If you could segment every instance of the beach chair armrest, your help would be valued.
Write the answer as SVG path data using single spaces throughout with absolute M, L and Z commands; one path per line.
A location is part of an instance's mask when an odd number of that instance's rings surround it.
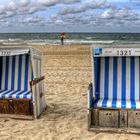
M 91 109 L 93 106 L 94 102 L 93 91 L 93 87 L 92 83 L 90 83 L 88 89 L 88 109 Z
M 45 76 L 41 76 L 43 77 L 35 78 L 34 80 L 30 81 L 30 85 L 31 87 L 35 85 L 41 81 L 45 79 Z
M 88 87 L 88 91 L 89 90 L 93 87 L 92 83 L 90 83 Z

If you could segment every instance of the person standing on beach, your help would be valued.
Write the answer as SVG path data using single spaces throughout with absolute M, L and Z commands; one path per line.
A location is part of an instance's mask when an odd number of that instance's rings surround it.
M 60 36 L 61 41 L 61 45 L 64 45 L 65 33 L 61 33 Z

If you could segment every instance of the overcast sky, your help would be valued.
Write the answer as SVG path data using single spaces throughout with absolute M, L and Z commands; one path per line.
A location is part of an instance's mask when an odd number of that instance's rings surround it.
M 140 0 L 0 0 L 0 32 L 57 32 L 61 31 L 68 32 L 140 32 Z

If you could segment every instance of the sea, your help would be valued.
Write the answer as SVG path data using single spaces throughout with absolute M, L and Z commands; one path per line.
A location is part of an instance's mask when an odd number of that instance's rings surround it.
M 66 37 L 64 41 L 65 44 L 140 44 L 140 33 L 66 33 Z M 60 36 L 59 38 L 60 33 L 0 33 L 0 44 L 57 44 L 55 45 L 60 44 Z

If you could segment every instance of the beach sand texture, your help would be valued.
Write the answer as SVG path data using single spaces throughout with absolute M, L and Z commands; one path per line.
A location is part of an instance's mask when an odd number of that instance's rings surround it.
M 136 135 L 120 134 L 98 133 L 93 132 L 89 132 L 87 128 L 87 99 L 88 85 L 91 81 L 91 72 L 92 70 L 91 65 L 90 50 L 88 46 L 80 45 L 55 46 L 50 45 L 42 46 L 33 46 L 40 49 L 44 54 L 44 66 L 43 66 L 45 77 L 45 90 L 47 106 L 47 110 L 43 113 L 39 119 L 31 121 L 21 120 L 17 120 L 6 118 L 0 118 L 0 140 L 109 140 L 107 139 L 114 140 L 139 140 L 140 136 Z

